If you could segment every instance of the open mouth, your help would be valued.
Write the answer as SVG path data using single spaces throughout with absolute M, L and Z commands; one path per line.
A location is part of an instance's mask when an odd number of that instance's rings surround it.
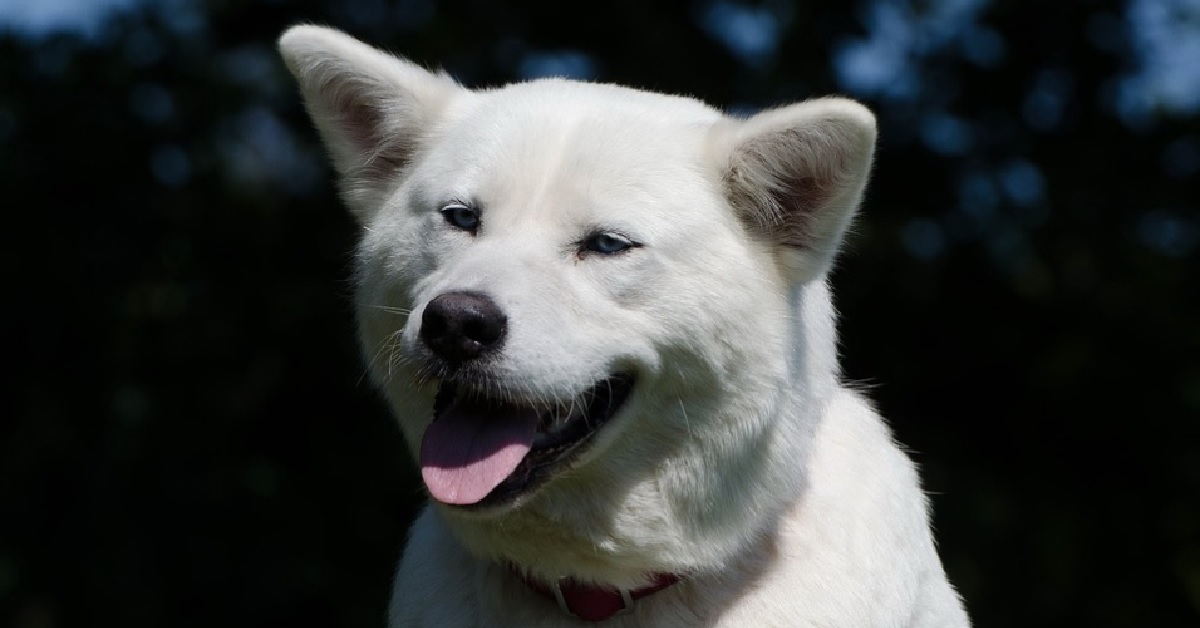
M 534 489 L 565 467 L 582 451 L 601 427 L 619 411 L 631 392 L 634 380 L 631 375 L 618 374 L 598 382 L 570 402 L 553 408 L 498 399 L 465 388 L 456 382 L 447 380 L 441 384 L 434 405 L 434 416 L 423 437 L 420 460 L 423 479 L 432 497 L 443 503 L 469 507 L 480 507 L 500 505 Z

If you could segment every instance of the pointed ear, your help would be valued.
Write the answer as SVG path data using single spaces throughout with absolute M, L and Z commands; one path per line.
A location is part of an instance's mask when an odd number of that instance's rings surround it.
M 772 110 L 715 129 L 725 195 L 732 206 L 753 229 L 776 245 L 791 277 L 798 282 L 812 280 L 828 270 L 863 193 L 870 171 L 876 135 L 874 115 L 859 103 L 839 98 L 824 98 Z
M 384 53 L 336 30 L 310 25 L 298 25 L 287 30 L 279 40 L 279 49 L 286 65 L 298 82 L 305 105 L 340 177 L 341 191 L 346 204 L 360 221 L 379 208 L 398 173 L 408 164 L 424 135 L 453 97 L 466 91 L 444 74 L 434 74 L 406 60 Z

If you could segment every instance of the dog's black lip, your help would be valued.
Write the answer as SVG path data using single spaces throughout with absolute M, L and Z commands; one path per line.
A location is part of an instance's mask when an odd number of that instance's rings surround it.
M 598 431 L 618 413 L 628 399 L 634 387 L 635 378 L 631 374 L 619 373 L 597 382 L 582 397 L 589 400 L 585 411 L 572 417 L 565 423 L 548 432 L 539 431 L 535 437 L 530 450 L 512 473 L 481 500 L 472 504 L 452 506 L 464 510 L 478 510 L 505 505 L 534 490 L 565 468 L 591 443 Z M 457 380 L 447 379 L 440 384 L 434 403 L 434 420 L 446 409 L 459 393 L 461 384 Z

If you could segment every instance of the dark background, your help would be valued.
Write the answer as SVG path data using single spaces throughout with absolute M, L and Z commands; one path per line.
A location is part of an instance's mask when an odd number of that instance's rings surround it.
M 979 626 L 1195 627 L 1200 624 L 1200 144 L 1200 4 L 1192 0 L 1043 2 L 891 0 L 651 3 L 487 2 L 480 0 L 127 0 L 56 25 L 3 18 L 20 0 L 0 0 L 0 133 L 0 252 L 4 263 L 3 395 L 0 399 L 0 625 L 22 628 L 69 626 L 381 626 L 390 573 L 420 494 L 396 429 L 368 383 L 354 341 L 348 266 L 356 228 L 337 203 L 316 137 L 272 48 L 283 27 L 300 20 L 331 24 L 480 86 L 546 74 L 564 74 L 698 96 L 737 113 L 834 91 L 856 96 L 878 111 L 882 131 L 876 178 L 835 280 L 847 377 L 865 384 L 923 468 L 945 564 Z

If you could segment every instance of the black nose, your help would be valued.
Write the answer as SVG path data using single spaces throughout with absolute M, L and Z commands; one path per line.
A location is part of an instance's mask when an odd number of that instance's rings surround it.
M 506 315 L 487 295 L 471 292 L 450 292 L 438 296 L 431 300 L 424 309 L 420 338 L 436 355 L 448 362 L 459 363 L 475 359 L 501 345 L 506 332 Z

